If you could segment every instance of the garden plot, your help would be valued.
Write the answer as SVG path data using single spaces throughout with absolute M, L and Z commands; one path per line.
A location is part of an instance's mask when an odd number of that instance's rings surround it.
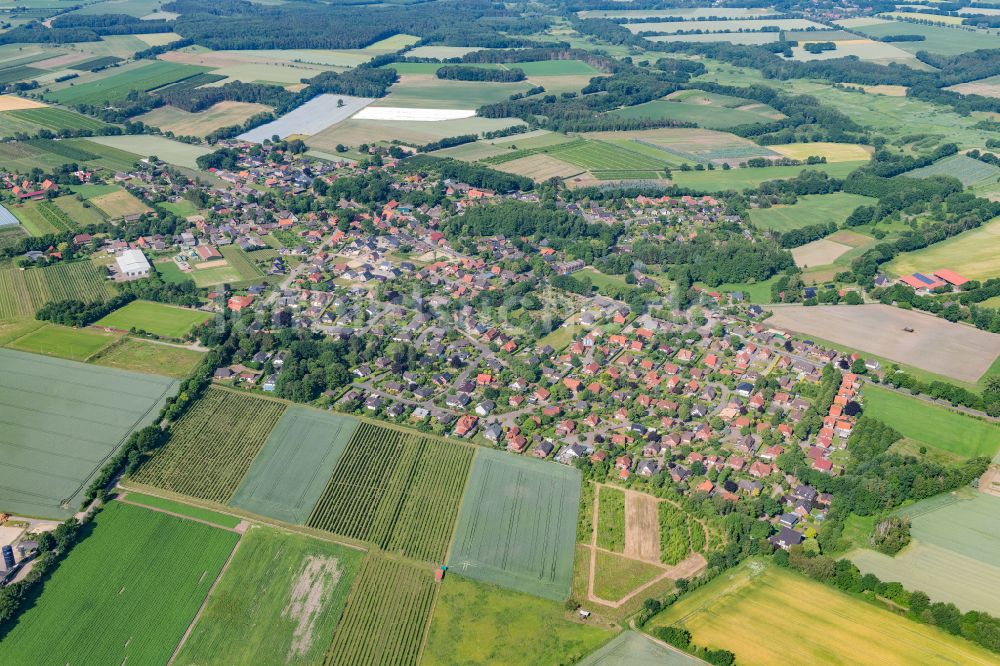
M 372 98 L 353 97 L 344 95 L 324 94 L 316 97 L 276 120 L 248 131 L 238 137 L 242 140 L 260 143 L 277 134 L 281 139 L 291 135 L 314 135 L 337 123 L 347 119 L 374 101 Z
M 961 381 L 975 383 L 987 370 L 1000 353 L 1000 335 L 979 330 L 962 324 L 952 323 L 929 314 L 878 304 L 855 306 L 773 306 L 773 315 L 768 321 L 769 326 L 808 335 L 814 335 L 846 347 L 873 354 Z M 915 329 L 912 333 L 904 331 L 905 327 Z

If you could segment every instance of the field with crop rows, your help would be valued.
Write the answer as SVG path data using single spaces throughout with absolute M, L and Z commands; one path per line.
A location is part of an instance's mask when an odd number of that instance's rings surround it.
M 285 409 L 285 404 L 211 386 L 202 398 L 173 427 L 169 442 L 152 457 L 135 475 L 135 481 L 206 500 L 224 503 L 229 500 Z
M 3 422 L 0 447 L 0 511 L 20 512 L 26 515 L 61 518 L 77 509 L 81 491 L 132 430 L 152 421 L 166 397 L 176 389 L 176 383 L 171 379 L 99 367 L 0 348 L 0 411 Z
M 229 666 L 233 664 L 283 664 L 287 666 L 321 665 L 331 637 L 343 611 L 351 587 L 364 556 L 362 551 L 306 536 L 256 526 L 246 533 L 236 554 L 175 661 L 178 666 Z
M 466 480 L 475 449 L 464 445 L 402 432 L 363 422 L 356 431 L 308 522 L 309 526 L 373 543 L 386 550 L 397 551 L 412 558 L 435 562 L 443 560 L 447 551 Z
M 112 290 L 110 283 L 99 273 L 99 269 L 88 261 L 78 261 L 22 270 L 17 268 L 0 269 L 0 320 L 34 314 L 36 310 L 49 301 L 76 299 L 87 302 L 102 301 L 110 297 Z
M 263 276 L 263 272 L 248 256 L 241 248 L 235 245 L 227 245 L 220 248 L 221 253 L 229 263 L 232 268 L 236 270 L 242 280 L 252 280 Z
M 624 491 L 608 487 L 601 487 L 599 494 L 597 543 L 599 547 L 618 552 L 623 552 L 625 537 L 625 496 Z
M 362 666 L 366 665 L 403 666 L 417 663 L 435 592 L 433 574 L 429 568 L 375 556 L 369 556 L 362 566 L 327 654 L 326 666 Z
M 166 664 L 239 538 L 236 533 L 132 505 L 112 501 L 85 530 L 90 534 L 79 542 L 46 582 L 37 602 L 29 605 L 0 643 L 0 662 L 8 664 Z
M 39 108 L 35 109 L 23 109 L 0 112 L 0 136 L 12 136 L 19 132 L 32 135 L 43 129 L 55 132 L 65 129 L 75 130 L 79 129 L 100 130 L 106 126 L 103 122 L 66 110 L 55 108 Z
M 287 522 L 302 524 L 307 521 L 313 508 L 325 489 L 331 475 L 358 425 L 358 421 L 351 417 L 293 406 L 284 413 L 234 495 L 230 505 Z
M 448 564 L 462 575 L 516 590 L 559 601 L 564 600 L 570 594 L 581 482 L 579 471 L 570 467 L 518 457 L 488 449 L 480 449 L 469 479 Z
M 70 217 L 53 203 L 49 201 L 38 201 L 29 203 L 13 210 L 27 231 L 34 236 L 41 236 L 49 234 L 56 234 L 77 229 L 76 225 Z
M 998 167 L 964 155 L 954 155 L 937 161 L 927 166 L 907 172 L 904 176 L 916 178 L 923 178 L 937 175 L 950 176 L 959 179 L 963 185 L 969 186 L 987 179 L 996 179 L 1000 172 Z
M 152 59 L 120 71 L 115 71 L 109 75 L 76 85 L 45 94 L 47 99 L 64 105 L 89 104 L 100 104 L 122 100 L 133 90 L 147 91 L 186 79 L 209 70 L 207 68 Z

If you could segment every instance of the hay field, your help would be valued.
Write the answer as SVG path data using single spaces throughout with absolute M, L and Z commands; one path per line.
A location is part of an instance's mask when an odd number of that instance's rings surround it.
M 869 159 L 873 151 L 871 146 L 851 144 L 820 142 L 812 143 L 799 143 L 779 145 L 769 145 L 768 148 L 789 158 L 804 160 L 811 156 L 825 157 L 828 162 L 862 161 Z
M 905 97 L 908 89 L 906 86 L 884 84 L 880 85 L 858 85 L 869 94 L 873 94 L 894 97 Z
M 754 45 L 767 44 L 778 41 L 781 33 L 775 32 L 726 32 L 721 33 L 674 34 L 648 37 L 649 41 L 658 42 L 728 42 L 740 45 Z
M 948 87 L 946 90 L 957 92 L 961 94 L 970 95 L 974 94 L 989 97 L 1000 97 L 1000 75 L 988 77 L 981 79 Z
M 916 272 L 932 272 L 937 269 L 946 268 L 952 269 L 970 279 L 982 280 L 1000 276 L 1000 253 L 997 248 L 1000 247 L 1000 219 L 996 219 L 978 228 L 968 231 L 920 250 L 901 254 L 883 268 L 892 275 L 904 275 Z
M 690 594 L 651 620 L 649 628 L 676 625 L 689 629 L 696 644 L 712 648 L 723 648 L 734 652 L 738 663 L 764 665 L 839 663 L 878 666 L 908 666 L 912 664 L 960 663 L 970 665 L 996 664 L 996 655 L 974 644 L 931 626 L 917 623 L 761 559 L 750 559 Z M 795 617 L 793 622 L 775 622 L 779 617 Z
M 803 268 L 827 265 L 832 263 L 842 255 L 851 250 L 850 246 L 826 239 L 820 239 L 793 249 L 792 254 L 796 265 Z
M 27 99 L 13 95 L 0 95 L 0 112 L 29 109 L 46 108 L 47 104 L 33 100 Z
M 149 301 L 136 300 L 96 321 L 96 326 L 127 330 L 134 328 L 168 338 L 185 338 L 195 325 L 200 324 L 211 318 L 212 314 L 204 311 Z
M 201 112 L 192 113 L 167 105 L 153 110 L 136 118 L 147 125 L 160 128 L 164 132 L 170 131 L 179 136 L 203 136 L 219 128 L 241 124 L 254 115 L 270 111 L 271 107 L 262 104 L 227 101 L 222 101 Z
M 1000 353 L 1000 335 L 987 332 L 922 313 L 879 304 L 867 304 L 858 306 L 773 306 L 774 315 L 767 321 L 770 327 L 816 336 L 829 341 L 962 381 L 975 383 L 987 370 Z M 904 327 L 913 327 L 914 333 L 904 332 Z
M 1000 583 L 1000 497 L 966 490 L 929 499 L 897 511 L 911 517 L 913 542 L 893 558 L 867 549 L 853 551 L 847 555 L 864 573 L 874 573 L 882 579 L 899 581 L 908 589 L 918 589 L 927 593 L 933 601 L 952 602 L 963 611 L 979 610 L 1000 616 L 1000 598 L 996 593 Z
M 535 154 L 502 163 L 494 167 L 499 170 L 526 176 L 536 181 L 541 182 L 554 177 L 562 179 L 571 177 L 584 172 L 583 168 L 563 161 L 546 154 Z
M 795 60 L 806 61 L 823 60 L 853 56 L 865 61 L 882 64 L 898 63 L 916 67 L 922 66 L 914 55 L 893 44 L 866 39 L 858 39 L 855 35 L 853 40 L 835 41 L 836 49 L 817 53 L 808 52 L 801 46 L 793 47 L 793 56 Z
M 616 18 L 620 19 L 666 17 L 679 17 L 687 19 L 698 19 L 712 17 L 737 18 L 758 18 L 773 14 L 774 10 L 767 8 L 722 7 L 716 6 L 709 7 L 683 7 L 653 10 L 585 10 L 577 12 L 579 18 Z

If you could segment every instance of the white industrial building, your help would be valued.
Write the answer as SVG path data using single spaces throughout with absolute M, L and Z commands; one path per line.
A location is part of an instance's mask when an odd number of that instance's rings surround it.
M 117 276 L 119 280 L 128 280 L 148 277 L 150 273 L 150 264 L 141 250 L 133 249 L 129 249 L 124 251 L 116 257 L 117 267 L 118 267 Z

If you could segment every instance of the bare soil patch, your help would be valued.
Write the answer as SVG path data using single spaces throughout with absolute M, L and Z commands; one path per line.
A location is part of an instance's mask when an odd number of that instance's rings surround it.
M 880 356 L 962 381 L 974 383 L 984 374 L 1000 353 L 1000 335 L 979 330 L 969 326 L 950 322 L 925 313 L 878 304 L 867 304 L 858 306 L 776 306 L 768 323 L 771 327 L 819 337 L 841 345 Z M 907 327 L 914 329 L 912 334 L 903 330 Z
M 307 653 L 313 643 L 315 626 L 329 596 L 339 581 L 342 574 L 342 570 L 337 559 L 332 557 L 309 556 L 306 561 L 291 590 L 289 603 L 282 613 L 282 617 L 296 622 L 288 657 L 290 661 Z
M 625 507 L 625 533 L 624 556 L 656 564 L 660 564 L 660 542 L 659 535 L 658 502 L 656 498 L 641 493 L 627 492 Z
M 801 267 L 812 266 L 822 266 L 832 263 L 842 255 L 850 250 L 850 246 L 826 239 L 820 239 L 806 244 L 792 250 L 793 257 L 797 266 Z

